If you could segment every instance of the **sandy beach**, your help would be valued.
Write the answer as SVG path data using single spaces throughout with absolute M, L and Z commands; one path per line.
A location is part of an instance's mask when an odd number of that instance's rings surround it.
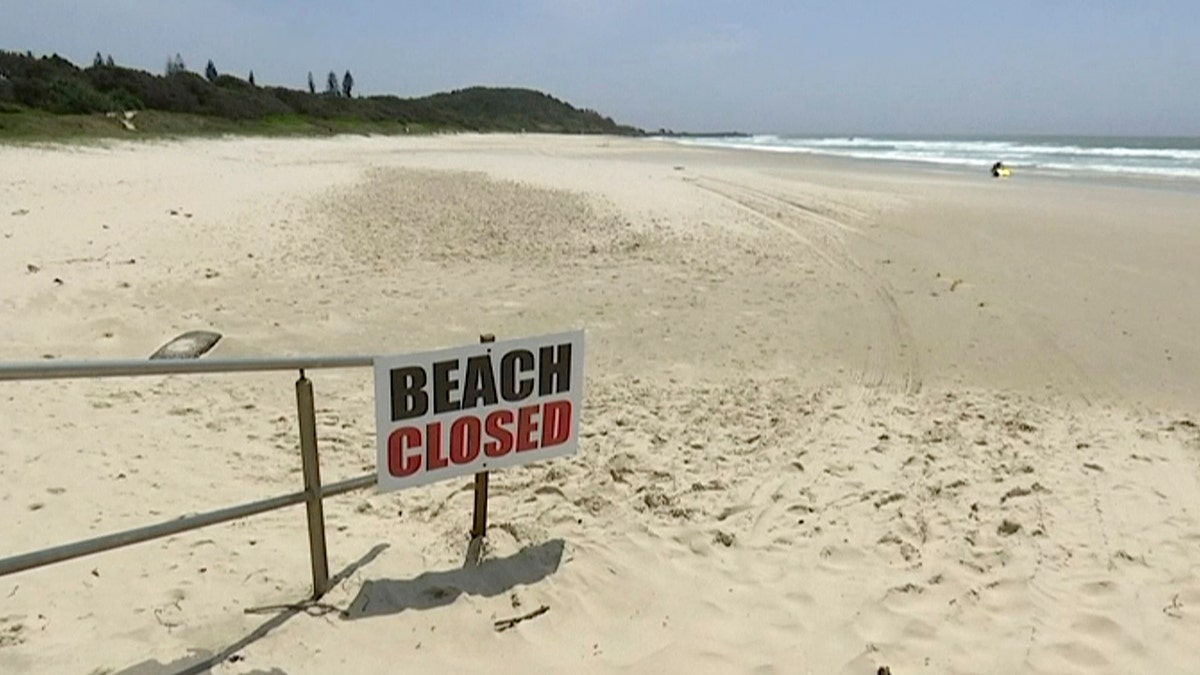
M 403 138 L 241 139 L 0 148 L 0 361 L 145 357 L 184 330 L 216 330 L 224 336 L 211 355 L 390 354 L 582 328 L 588 333 L 587 395 L 577 456 L 493 474 L 487 561 L 464 568 L 472 503 L 468 479 L 380 495 L 365 491 L 326 500 L 330 566 L 339 581 L 319 604 L 297 611 L 311 584 L 304 515 L 301 506 L 0 578 L 0 673 L 219 674 L 454 672 L 691 673 L 1029 673 L 1195 673 L 1200 633 L 1200 189 L 1190 183 L 1092 181 L 1019 174 L 1004 182 L 976 173 L 598 137 L 462 135 Z M 302 489 L 292 373 L 0 383 L 0 557 Z M 370 371 L 314 371 L 323 478 L 330 482 L 372 470 L 376 459 Z M 493 622 L 545 607 L 549 611 L 500 633 Z

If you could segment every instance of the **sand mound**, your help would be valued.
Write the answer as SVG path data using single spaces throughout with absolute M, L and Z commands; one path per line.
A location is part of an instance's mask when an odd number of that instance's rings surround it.
M 600 200 L 585 194 L 495 179 L 478 172 L 438 171 L 372 168 L 355 186 L 333 190 L 315 204 L 320 219 L 336 223 L 345 246 L 359 258 L 390 266 L 399 260 L 468 261 L 497 259 L 520 264 L 628 250 L 648 244 L 649 234 L 635 229 Z

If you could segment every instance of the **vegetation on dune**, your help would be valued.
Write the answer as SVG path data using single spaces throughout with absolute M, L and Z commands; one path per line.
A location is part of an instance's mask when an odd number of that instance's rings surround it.
M 509 131 L 546 131 L 576 133 L 630 133 L 636 130 L 619 125 L 611 119 L 589 109 L 579 110 L 549 95 L 529 89 L 472 87 L 447 93 L 440 93 L 420 99 L 436 109 L 447 111 L 478 126 L 487 125 L 493 129 Z
M 422 131 L 514 131 L 640 135 L 642 130 L 618 124 L 592 110 L 580 109 L 546 94 L 528 89 L 475 87 L 417 98 L 390 96 L 354 97 L 355 79 L 348 69 L 341 78 L 330 70 L 324 91 L 319 91 L 310 72 L 307 91 L 255 84 L 252 70 L 247 81 L 223 72 L 209 59 L 203 76 L 189 71 L 180 54 L 167 59 L 163 76 L 121 66 L 97 53 L 89 68 L 80 68 L 58 55 L 36 57 L 32 54 L 0 51 L 0 137 L 49 137 L 65 135 L 128 135 L 134 125 L 117 123 L 130 111 L 138 111 L 135 130 L 144 133 L 398 133 Z

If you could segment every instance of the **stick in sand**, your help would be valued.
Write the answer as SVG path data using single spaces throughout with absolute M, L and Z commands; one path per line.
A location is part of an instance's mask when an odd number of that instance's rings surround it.
M 524 615 L 512 618 L 500 620 L 494 622 L 494 627 L 497 632 L 502 632 L 514 627 L 521 622 L 527 620 L 537 617 L 549 611 L 549 606 L 543 606 Z

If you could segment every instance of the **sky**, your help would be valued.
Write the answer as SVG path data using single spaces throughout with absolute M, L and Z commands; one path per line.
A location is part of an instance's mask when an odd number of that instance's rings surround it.
M 253 68 L 257 83 L 305 88 L 309 70 L 320 84 L 330 71 L 352 71 L 358 93 L 415 96 L 476 85 L 529 87 L 648 130 L 802 133 L 1200 135 L 1200 0 L 797 0 L 791 2 L 702 0 L 454 0 L 448 1 L 330 0 L 0 0 L 0 49 L 58 54 L 86 66 L 98 50 L 121 64 L 161 73 L 169 55 L 180 53 L 190 69 L 200 72 L 211 58 L 219 70 L 244 77 Z

